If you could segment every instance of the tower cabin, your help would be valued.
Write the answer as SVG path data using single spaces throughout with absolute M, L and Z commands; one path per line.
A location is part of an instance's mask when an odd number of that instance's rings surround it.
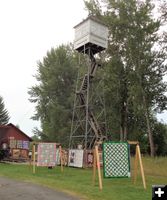
M 108 44 L 108 27 L 103 23 L 99 20 L 93 16 L 90 16 L 84 20 L 80 23 L 74 27 L 75 31 L 74 48 L 76 50 L 79 52 L 88 54 L 90 48 L 93 55 L 107 48 Z

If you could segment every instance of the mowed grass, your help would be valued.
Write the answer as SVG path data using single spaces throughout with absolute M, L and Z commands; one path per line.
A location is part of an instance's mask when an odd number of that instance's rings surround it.
M 32 173 L 32 169 L 28 165 L 10 164 L 0 164 L 0 176 L 8 177 L 13 179 L 22 180 L 39 184 L 58 190 L 66 192 L 70 194 L 79 196 L 81 199 L 90 200 L 134 200 L 150 200 L 152 191 L 152 185 L 159 184 L 167 184 L 167 157 L 162 157 L 153 159 L 149 157 L 143 157 L 143 163 L 145 172 L 147 187 L 146 191 L 143 188 L 142 181 L 139 170 L 137 181 L 136 185 L 133 184 L 133 166 L 134 158 L 131 159 L 132 178 L 125 178 L 103 179 L 103 190 L 99 192 L 98 184 L 98 180 L 96 175 L 96 183 L 93 187 L 92 180 L 92 169 L 81 169 L 65 167 L 63 174 L 61 171 L 59 166 L 53 169 L 49 169 L 45 167 L 38 167 L 35 174 Z

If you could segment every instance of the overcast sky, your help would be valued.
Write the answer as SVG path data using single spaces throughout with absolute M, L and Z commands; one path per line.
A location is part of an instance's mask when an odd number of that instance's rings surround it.
M 47 51 L 51 49 L 51 47 L 56 47 L 63 43 L 73 42 L 74 36 L 74 32 L 73 27 L 84 19 L 88 15 L 84 8 L 83 0 L 4 0 L 0 0 L 0 75 L 0 95 L 3 97 L 6 108 L 10 115 L 10 122 L 21 127 L 19 128 L 31 137 L 33 127 L 38 126 L 40 124 L 30 119 L 34 111 L 34 105 L 28 101 L 29 96 L 27 93 L 28 89 L 36 83 L 36 80 L 32 76 L 36 74 L 37 66 L 37 61 L 42 59 L 46 54 Z
M 0 0 L 0 74 L 1 72 L 0 81 L 0 94 L 4 100 L 6 108 L 9 112 L 10 116 L 10 122 L 16 125 L 19 125 L 21 130 L 30 136 L 31 136 L 33 127 L 38 126 L 39 128 L 39 123 L 30 119 L 34 112 L 34 105 L 28 101 L 29 96 L 27 93 L 28 89 L 36 83 L 36 80 L 32 76 L 36 74 L 37 66 L 37 61 L 42 59 L 46 54 L 47 51 L 51 49 L 51 47 L 56 47 L 63 43 L 73 42 L 74 36 L 74 32 L 73 27 L 87 17 L 87 13 L 84 8 L 83 0 L 4 0 Z M 166 121 L 165 115 L 160 115 L 159 119 Z

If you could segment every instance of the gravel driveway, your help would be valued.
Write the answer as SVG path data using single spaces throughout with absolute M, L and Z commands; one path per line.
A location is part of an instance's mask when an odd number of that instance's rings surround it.
M 43 186 L 41 186 L 34 184 L 25 182 L 17 181 L 2 177 L 0 177 L 0 200 L 79 200 L 79 198 L 73 197 L 68 195 L 61 192 L 56 191 Z

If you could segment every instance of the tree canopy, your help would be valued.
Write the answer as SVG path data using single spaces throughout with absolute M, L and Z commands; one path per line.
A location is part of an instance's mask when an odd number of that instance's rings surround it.
M 95 16 L 104 22 L 109 27 L 109 46 L 107 52 L 108 61 L 106 69 L 107 73 L 106 84 L 109 98 L 111 99 L 110 104 L 111 109 L 110 122 L 117 122 L 117 127 L 120 127 L 120 139 L 126 141 L 129 137 L 130 132 L 134 132 L 133 127 L 137 132 L 138 126 L 141 133 L 147 131 L 152 157 L 155 152 L 151 120 L 156 113 L 165 110 L 167 105 L 167 98 L 165 94 L 167 87 L 166 83 L 162 80 L 166 72 L 167 66 L 165 61 L 166 59 L 166 52 L 164 46 L 162 46 L 162 35 L 166 36 L 164 33 L 158 34 L 163 24 L 163 17 L 156 19 L 153 16 L 154 6 L 150 0 L 142 1 L 130 0 L 126 1 L 122 0 L 118 1 L 113 0 L 99 1 L 92 0 L 90 1 L 85 1 L 86 6 L 90 14 Z M 110 98 L 113 93 L 112 99 Z
M 2 96 L 0 96 L 0 125 L 6 125 L 8 123 L 9 119 L 10 119 L 9 114 L 7 110 L 6 108 L 5 110 L 5 106 Z
M 77 69 L 75 60 L 75 56 L 70 46 L 62 45 L 55 49 L 53 48 L 47 52 L 47 55 L 43 58 L 43 62 L 38 62 L 38 72 L 35 76 L 39 83 L 38 85 L 32 87 L 29 92 L 30 96 L 31 96 L 30 101 L 36 103 L 36 113 L 33 117 L 33 119 L 41 121 L 42 131 L 43 132 L 39 132 L 40 136 L 44 139 L 50 141 L 63 142 L 68 141 L 70 131 L 72 115 L 72 105 L 73 99 L 72 97 L 74 93 L 74 83 L 76 79 L 76 69 Z

